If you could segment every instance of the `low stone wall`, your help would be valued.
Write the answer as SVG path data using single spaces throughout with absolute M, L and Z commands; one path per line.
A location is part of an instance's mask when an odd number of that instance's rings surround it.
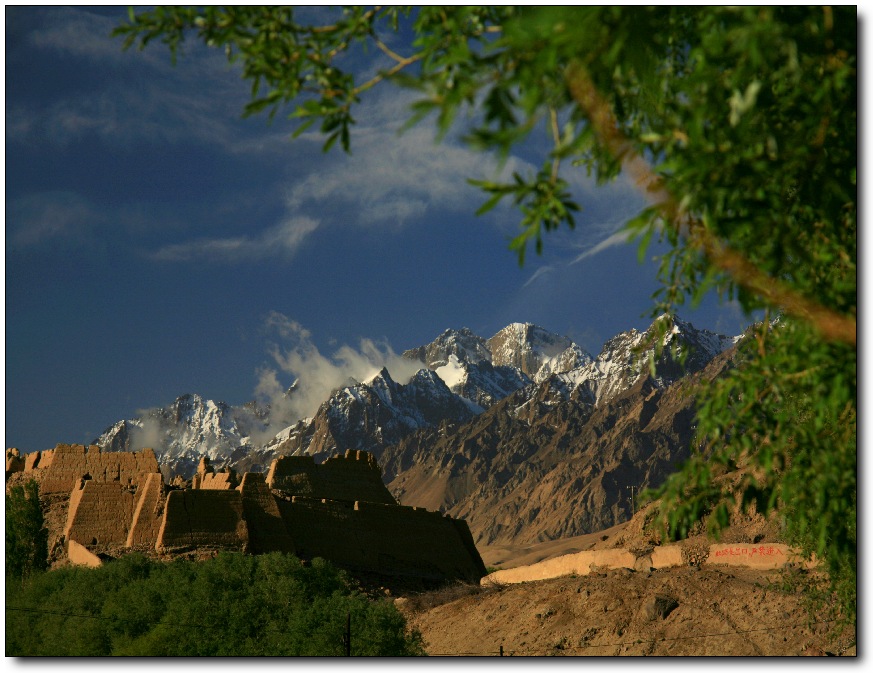
M 789 564 L 799 563 L 809 567 L 814 567 L 815 561 L 806 561 L 798 551 L 786 545 L 773 543 L 753 544 L 733 543 L 729 544 L 714 544 L 710 546 L 708 557 L 701 565 L 708 566 L 724 565 L 750 567 L 760 569 L 777 569 Z
M 311 456 L 300 456 L 280 457 L 273 461 L 266 477 L 266 481 L 269 487 L 293 495 L 322 499 L 338 500 L 351 502 L 362 501 L 395 505 L 396 502 L 382 481 L 382 473 L 373 455 L 365 451 L 349 451 L 342 456 L 331 457 L 321 464 L 316 464 Z
M 239 491 L 202 490 L 170 491 L 166 499 L 164 516 L 158 535 L 156 546 L 157 551 L 168 551 L 181 548 L 186 549 L 204 548 L 237 551 L 245 551 L 248 544 L 248 532 L 243 513 L 242 495 Z
M 656 546 L 649 554 L 637 555 L 623 549 L 590 550 L 561 556 L 533 564 L 494 572 L 481 579 L 482 584 L 501 584 L 550 579 L 571 574 L 586 575 L 595 570 L 625 568 L 640 570 L 658 569 L 690 565 L 684 557 L 682 545 Z M 815 564 L 805 562 L 797 551 L 783 544 L 710 544 L 708 555 L 701 565 L 707 566 L 728 565 L 748 567 L 765 570 L 781 568 L 790 563 L 803 563 L 810 568 Z

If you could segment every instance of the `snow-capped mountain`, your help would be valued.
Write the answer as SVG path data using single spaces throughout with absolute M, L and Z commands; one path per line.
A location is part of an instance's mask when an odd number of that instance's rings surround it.
M 487 358 L 478 361 L 460 360 L 452 353 L 448 363 L 435 369 L 436 374 L 444 381 L 451 391 L 470 401 L 481 411 L 489 407 L 514 392 L 531 384 L 531 378 L 515 367 L 504 365 L 493 366 Z
M 513 323 L 502 329 L 486 342 L 491 353 L 491 362 L 495 365 L 507 365 L 515 367 L 535 380 L 542 380 L 540 370 L 548 364 L 547 370 L 554 374 L 562 355 L 569 349 L 571 353 L 565 360 L 571 362 L 574 355 L 590 361 L 590 356 L 566 337 L 560 336 L 531 323 Z
M 648 330 L 624 332 L 607 341 L 596 359 L 569 339 L 528 323 L 512 323 L 487 340 L 466 329 L 445 331 L 430 344 L 403 352 L 405 358 L 422 363 L 422 367 L 406 385 L 396 382 L 385 368 L 363 383 L 352 380 L 332 392 L 311 418 L 300 419 L 264 441 L 268 411 L 252 403 L 235 407 L 191 394 L 182 396 L 166 407 L 149 410 L 139 417 L 116 422 L 93 442 L 109 450 L 132 450 L 148 446 L 154 449 L 165 471 L 190 475 L 204 453 L 216 467 L 227 464 L 248 469 L 265 469 L 276 455 L 313 455 L 318 461 L 351 448 L 373 451 L 378 458 L 384 448 L 421 429 L 465 423 L 511 395 L 520 396 L 515 416 L 531 418 L 572 397 L 593 406 L 600 406 L 631 387 L 642 374 L 647 372 L 657 336 L 657 321 Z M 660 338 L 678 354 L 688 354 L 683 366 L 676 361 L 669 347 L 657 360 L 656 386 L 666 386 L 686 373 L 699 370 L 737 340 L 694 328 L 691 324 L 677 320 Z
M 736 343 L 739 337 L 729 337 L 715 334 L 707 330 L 699 330 L 689 323 L 674 318 L 672 328 L 665 329 L 666 325 L 660 323 L 668 318 L 661 316 L 644 333 L 634 329 L 617 335 L 606 342 L 597 358 L 576 368 L 557 374 L 554 386 L 569 393 L 576 391 L 593 404 L 598 405 L 610 400 L 633 385 L 642 373 L 648 370 L 653 360 L 655 367 L 655 384 L 663 388 L 683 376 L 700 370 L 716 356 Z M 658 339 L 663 348 L 659 356 L 655 357 Z
M 568 338 L 552 333 L 532 323 L 512 323 L 486 341 L 467 328 L 446 331 L 429 344 L 403 353 L 404 357 L 418 361 L 436 372 L 452 391 L 485 409 L 512 393 L 535 382 L 540 382 L 552 374 L 571 370 L 592 360 L 591 356 Z
M 442 380 L 432 370 L 420 369 L 406 385 L 395 382 L 384 368 L 369 380 L 336 390 L 320 407 L 313 418 L 294 427 L 286 438 L 274 444 L 274 450 L 281 455 L 310 455 L 322 459 L 349 449 L 372 451 L 378 456 L 381 448 L 393 443 L 415 430 L 436 425 L 443 421 L 465 422 L 481 411 L 459 396 L 451 392 Z
M 468 362 L 491 361 L 491 354 L 485 339 L 473 333 L 470 329 L 465 327 L 460 330 L 448 329 L 429 344 L 405 351 L 402 356 L 411 360 L 419 361 L 430 369 L 436 369 L 448 364 L 452 356 L 459 362 Z
M 185 394 L 167 406 L 148 410 L 139 417 L 118 421 L 93 442 L 105 450 L 126 451 L 149 447 L 154 449 L 160 463 L 173 472 L 189 473 L 195 469 L 202 455 L 207 455 L 213 464 L 221 465 L 235 453 L 250 446 L 250 436 L 262 423 L 265 412 L 253 404 L 236 407 L 206 399 L 196 394 Z

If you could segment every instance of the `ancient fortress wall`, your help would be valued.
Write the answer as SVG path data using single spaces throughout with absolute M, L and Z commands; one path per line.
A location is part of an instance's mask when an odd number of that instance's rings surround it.
M 26 458 L 30 456 L 22 457 L 18 449 L 16 448 L 8 448 L 6 451 L 6 475 L 7 479 L 12 473 L 23 471 L 24 469 Z
M 136 504 L 136 499 L 130 489 L 117 482 L 100 482 L 92 480 L 83 480 L 79 488 L 74 489 L 71 493 L 66 527 L 64 533 L 67 540 L 74 540 L 92 550 L 114 548 L 125 545 L 128 537 L 129 527 Z
M 211 548 L 238 551 L 245 551 L 248 544 L 248 531 L 243 511 L 242 495 L 239 491 L 199 490 L 170 491 L 166 499 L 164 515 L 155 546 L 160 552 L 177 549 Z
M 139 488 L 137 495 L 137 500 L 128 536 L 125 545 L 130 548 L 145 549 L 154 549 L 163 519 L 164 507 L 163 478 L 161 473 L 148 475 L 144 485 Z
M 266 477 L 266 482 L 270 488 L 283 491 L 290 494 L 313 498 L 347 501 L 362 501 L 395 505 L 396 502 L 382 481 L 382 473 L 373 455 L 365 451 L 348 451 L 342 456 L 331 457 L 321 464 L 316 464 L 311 456 L 301 456 L 281 457 L 273 461 Z
M 245 519 L 248 527 L 250 552 L 255 553 L 266 553 L 274 551 L 289 553 L 296 553 L 296 548 L 282 518 L 276 499 L 267 486 L 262 473 L 245 473 L 240 488 Z
M 145 481 L 146 475 L 159 471 L 155 453 L 149 448 L 136 453 L 124 452 L 102 452 L 98 446 L 66 445 L 59 445 L 54 450 L 41 452 L 35 457 L 31 470 L 41 473 L 40 490 L 41 494 L 60 493 L 70 493 L 84 476 L 94 481 L 117 482 L 125 486 L 137 486 Z
M 475 546 L 470 549 L 464 538 L 464 530 L 472 545 L 469 529 L 438 513 L 417 508 L 379 503 L 337 501 L 296 496 L 289 500 L 279 500 L 280 511 L 299 552 L 306 557 L 322 557 L 349 567 L 387 574 L 412 576 L 430 579 L 456 578 L 477 581 L 486 571 Z
M 73 540 L 68 541 L 68 558 L 71 563 L 75 565 L 82 565 L 90 567 L 98 567 L 102 565 L 102 561 L 99 556 L 92 552 L 87 548 Z
M 35 469 L 40 466 L 41 452 L 37 451 L 26 456 L 23 468 L 24 471 L 31 471 Z M 42 462 L 46 463 L 50 463 L 50 456 L 49 459 Z
M 294 553 L 306 558 L 322 557 L 347 567 L 374 572 L 442 580 L 447 578 L 477 581 L 486 572 L 466 522 L 422 509 L 398 505 L 381 480 L 381 471 L 371 453 L 350 451 L 317 466 L 311 457 L 280 458 L 274 461 L 268 474 L 246 473 L 238 487 L 236 475 L 230 472 L 213 473 L 204 457 L 190 489 L 166 489 L 153 451 L 102 453 L 97 446 L 59 445 L 55 449 L 24 458 L 7 450 L 7 469 L 38 477 L 42 494 L 70 494 L 65 531 L 68 557 L 73 563 L 100 564 L 100 554 L 116 555 L 123 548 L 162 553 L 179 553 L 198 549 Z
M 235 488 L 233 474 L 228 472 L 212 473 L 208 472 L 201 475 L 197 488 L 208 490 L 230 490 Z

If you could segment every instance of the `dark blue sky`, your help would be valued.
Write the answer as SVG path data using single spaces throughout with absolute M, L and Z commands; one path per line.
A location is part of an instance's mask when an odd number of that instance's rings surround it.
M 598 189 L 580 174 L 574 187 L 584 208 L 576 231 L 548 236 L 543 256 L 530 255 L 523 269 L 507 246 L 520 218 L 512 209 L 498 209 L 479 219 L 472 214 L 484 199 L 465 180 L 494 176 L 495 163 L 451 140 L 435 146 L 433 126 L 425 122 L 398 137 L 410 97 L 392 86 L 377 88 L 359 111 L 351 157 L 337 150 L 325 155 L 315 134 L 290 141 L 292 126 L 279 114 L 271 125 L 264 117 L 240 118 L 249 89 L 219 53 L 190 44 L 175 69 L 161 45 L 125 53 L 109 33 L 127 10 L 6 7 L 6 444 L 27 451 L 49 448 L 60 442 L 89 442 L 113 422 L 191 391 L 236 405 L 253 398 L 271 376 L 285 387 L 316 357 L 340 365 L 349 352 L 391 354 L 429 342 L 446 328 L 468 327 L 487 338 L 512 321 L 529 321 L 568 336 L 595 354 L 606 339 L 625 329 L 646 327 L 656 283 L 654 263 L 638 264 L 636 245 L 616 242 L 617 229 L 644 203 L 633 187 L 623 181 Z M 700 327 L 735 335 L 747 322 L 734 307 L 710 303 L 682 315 Z M 511 156 L 505 170 L 530 170 L 540 162 L 532 156 Z M 303 354 L 293 372 L 288 354 Z

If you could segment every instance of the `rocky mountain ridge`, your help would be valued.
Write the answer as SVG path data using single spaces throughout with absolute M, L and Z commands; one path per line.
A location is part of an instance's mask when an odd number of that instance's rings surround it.
M 253 439 L 262 432 L 269 411 L 252 404 L 237 408 L 186 394 L 170 405 L 112 425 L 95 443 L 109 450 L 125 450 L 152 445 L 167 475 L 192 472 L 203 453 L 216 465 L 242 470 L 264 470 L 279 455 L 312 455 L 318 462 L 348 449 L 370 451 L 378 458 L 393 493 L 402 503 L 428 507 L 468 520 L 478 545 L 516 540 L 540 541 L 610 526 L 630 515 L 629 489 L 658 485 L 687 453 L 693 433 L 694 402 L 687 390 L 692 376 L 712 378 L 730 365 L 723 356 L 739 338 L 717 335 L 679 320 L 667 325 L 656 320 L 647 331 L 630 330 L 608 340 L 595 358 L 570 340 L 528 323 L 514 323 L 487 340 L 466 329 L 446 331 L 429 344 L 405 352 L 403 356 L 423 365 L 407 383 L 396 382 L 385 368 L 363 382 L 350 381 L 333 391 L 312 417 L 300 420 L 263 442 Z M 658 339 L 665 347 L 655 359 Z

